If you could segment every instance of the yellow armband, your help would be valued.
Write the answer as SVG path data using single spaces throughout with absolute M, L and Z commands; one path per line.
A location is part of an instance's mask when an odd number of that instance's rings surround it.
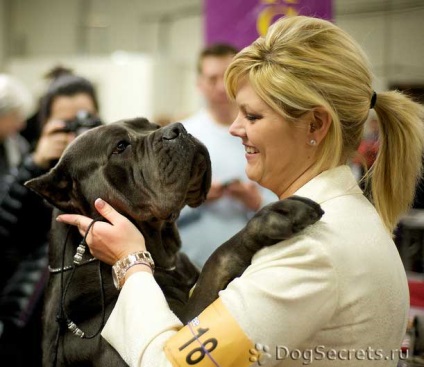
M 246 367 L 252 365 L 251 355 L 250 351 L 254 346 L 222 303 L 220 299 L 218 299 L 201 313 L 200 315 L 191 321 L 169 340 L 165 346 L 165 352 L 167 357 L 174 367 L 187 367 L 191 366 L 200 367 Z

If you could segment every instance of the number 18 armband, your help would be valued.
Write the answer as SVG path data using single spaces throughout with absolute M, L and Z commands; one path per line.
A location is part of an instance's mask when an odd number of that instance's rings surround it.
M 219 298 L 197 317 L 191 321 L 172 337 L 167 342 L 164 349 L 168 359 L 174 367 L 187 367 L 191 366 L 198 367 L 230 367 L 234 366 L 241 367 L 247 367 L 253 364 L 251 350 L 255 347 L 248 338 L 229 312 L 227 310 Z

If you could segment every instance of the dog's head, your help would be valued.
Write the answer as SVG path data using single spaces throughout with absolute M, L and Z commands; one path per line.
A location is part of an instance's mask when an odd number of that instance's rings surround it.
M 204 145 L 187 133 L 182 124 L 175 123 L 162 128 L 142 118 L 120 121 L 92 129 L 81 135 L 70 144 L 55 167 L 47 174 L 28 181 L 25 185 L 39 194 L 54 206 L 65 212 L 95 216 L 94 202 L 96 198 L 101 197 L 123 214 L 138 221 L 162 220 L 173 221 L 178 217 L 180 211 L 186 204 L 193 207 L 200 205 L 205 199 L 211 183 L 211 168 L 209 154 Z

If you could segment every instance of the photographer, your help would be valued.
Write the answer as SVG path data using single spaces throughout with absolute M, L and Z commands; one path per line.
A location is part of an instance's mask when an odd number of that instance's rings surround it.
M 40 197 L 23 186 L 24 182 L 48 171 L 58 160 L 67 146 L 83 129 L 98 125 L 101 121 L 97 118 L 98 104 L 94 88 L 88 80 L 72 74 L 70 70 L 62 68 L 56 68 L 48 74 L 52 81 L 41 101 L 40 109 L 38 113 L 41 133 L 33 151 L 21 135 L 17 136 L 25 148 L 20 151 L 20 160 L 13 165 L 9 164 L 10 159 L 4 159 L 0 176 L 0 255 L 4 261 L 0 274 L 0 357 L 7 357 L 13 361 L 12 366 L 41 365 L 41 350 L 40 341 L 42 297 L 47 278 L 47 249 L 51 218 L 51 208 Z M 0 128 L 4 118 L 12 114 L 21 116 L 13 135 L 24 127 L 24 117 L 18 103 L 0 103 Z M 20 95 L 9 93 L 7 100 L 19 102 Z M 21 353 L 21 345 L 29 346 L 26 354 Z M 6 101 L 5 93 L 1 93 L 0 102 Z M 4 140 L 0 139 L 0 143 L 10 137 L 5 135 Z

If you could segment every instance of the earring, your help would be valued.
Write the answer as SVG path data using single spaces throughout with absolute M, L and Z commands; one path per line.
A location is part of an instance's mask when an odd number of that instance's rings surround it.
M 315 146 L 317 143 L 318 142 L 314 139 L 311 139 L 309 143 L 311 146 Z

